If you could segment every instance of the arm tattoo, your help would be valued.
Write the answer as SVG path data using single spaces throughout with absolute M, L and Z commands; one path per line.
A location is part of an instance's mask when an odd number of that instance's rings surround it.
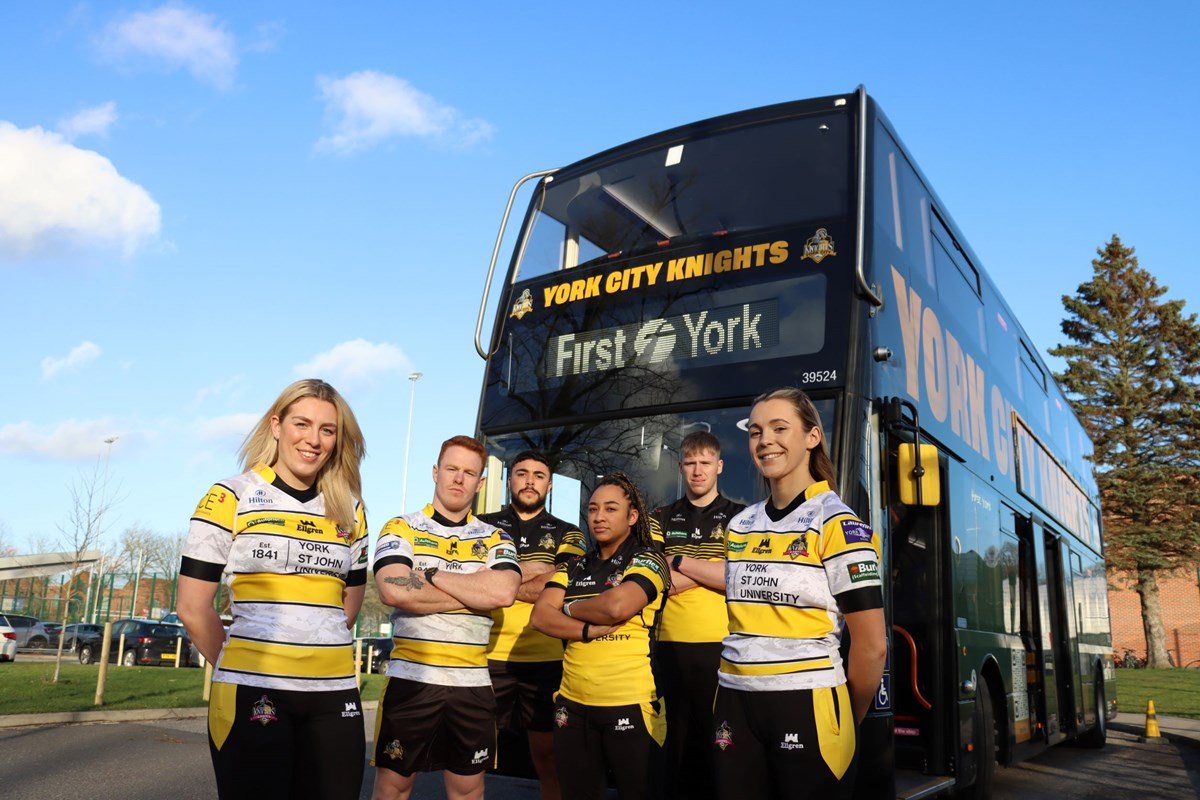
M 387 583 L 406 588 L 410 590 L 419 590 L 423 588 L 424 582 L 418 572 L 414 570 L 406 577 L 394 577 L 390 576 L 382 579 Z

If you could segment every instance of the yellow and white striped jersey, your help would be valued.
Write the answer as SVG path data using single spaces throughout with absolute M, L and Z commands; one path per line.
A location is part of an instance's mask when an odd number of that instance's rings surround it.
M 719 685 L 747 691 L 771 691 L 833 687 L 846 682 L 839 647 L 844 612 L 882 607 L 879 537 L 822 481 L 809 487 L 791 507 L 777 511 L 761 501 L 738 514 L 729 525 L 726 546 L 726 595 L 731 633 L 725 638 L 719 674 Z
M 285 690 L 328 691 L 357 688 L 351 633 L 346 624 L 342 593 L 348 585 L 364 585 L 366 575 L 368 530 L 362 504 L 356 502 L 354 530 L 342 530 L 324 516 L 324 498 L 314 491 L 291 493 L 277 485 L 274 470 L 261 466 L 215 484 L 200 502 L 192 516 L 184 548 L 182 575 L 215 582 L 223 577 L 230 591 L 232 622 L 213 676 L 214 681 Z
M 480 612 L 467 609 L 431 614 L 413 614 L 394 608 L 391 614 L 393 630 L 393 649 L 387 675 L 429 684 L 449 686 L 490 686 L 486 652 L 496 612 Z M 417 571 L 435 567 L 441 570 L 468 574 L 484 569 L 519 569 L 515 546 L 507 533 L 470 515 L 461 526 L 444 525 L 434 519 L 433 505 L 426 505 L 423 510 L 390 519 L 378 536 L 375 560 L 375 571 L 396 559 Z

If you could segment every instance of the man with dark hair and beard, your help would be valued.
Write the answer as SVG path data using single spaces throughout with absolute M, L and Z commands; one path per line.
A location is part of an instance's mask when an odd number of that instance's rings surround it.
M 522 727 L 527 731 L 531 758 L 540 779 L 540 800 L 559 800 L 560 794 L 553 750 L 554 708 L 552 694 L 558 690 L 562 675 L 563 642 L 534 630 L 529 623 L 533 605 L 558 563 L 585 552 L 584 536 L 577 526 L 550 515 L 544 506 L 552 485 L 552 470 L 548 457 L 535 451 L 525 451 L 511 459 L 508 472 L 509 504 L 497 512 L 480 516 L 482 520 L 507 531 L 517 548 L 522 579 L 515 603 L 500 611 L 488 652 L 488 664 L 497 706 L 497 728 Z

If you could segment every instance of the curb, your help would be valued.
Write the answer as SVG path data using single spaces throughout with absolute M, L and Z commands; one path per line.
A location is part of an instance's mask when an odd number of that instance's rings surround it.
M 0 728 L 7 728 L 59 724 L 73 724 L 103 722 L 118 722 L 175 719 L 189 719 L 206 716 L 208 708 L 199 708 L 106 710 L 33 714 L 17 714 L 0 716 Z
M 1181 734 L 1168 731 L 1164 731 L 1160 730 L 1162 740 L 1175 744 L 1184 744 L 1196 748 L 1200 748 L 1200 739 L 1193 735 Z M 1109 729 L 1138 736 L 1140 741 L 1145 741 L 1145 726 L 1113 721 L 1109 721 L 1108 725 Z
M 0 715 L 0 729 L 46 725 L 81 724 L 104 722 L 119 722 L 196 719 L 206 717 L 209 709 L 205 706 L 190 708 L 174 708 L 107 710 Z M 374 700 L 361 703 L 363 712 L 375 711 L 379 702 Z

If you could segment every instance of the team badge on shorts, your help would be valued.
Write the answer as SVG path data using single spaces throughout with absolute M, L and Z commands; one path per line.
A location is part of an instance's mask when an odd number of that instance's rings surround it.
M 555 723 L 558 728 L 563 728 L 568 726 L 568 713 L 566 708 L 560 706 L 555 711 Z
M 260 723 L 263 727 L 277 720 L 276 707 L 269 699 L 267 695 L 263 695 L 260 699 L 252 705 L 252 714 L 249 721 Z
M 404 751 L 398 740 L 392 740 L 383 750 L 384 755 L 393 760 L 402 760 L 404 757 Z
M 728 725 L 727 721 L 723 721 L 720 726 L 716 729 L 714 743 L 717 746 L 723 751 L 728 747 L 734 745 L 731 728 Z

